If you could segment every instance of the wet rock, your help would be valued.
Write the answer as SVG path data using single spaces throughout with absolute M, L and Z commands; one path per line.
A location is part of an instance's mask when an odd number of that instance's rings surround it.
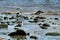
M 54 24 L 56 23 L 51 23 Z
M 48 29 L 46 28 L 50 27 L 50 25 L 46 23 L 44 23 L 44 25 L 43 23 L 41 27 L 40 25 L 40 28 L 44 29 Z
M 34 18 L 29 18 L 32 19 Z
M 39 15 L 41 13 L 45 13 L 43 12 L 39 10 L 39 11 L 36 12 L 35 15 Z
M 18 30 L 9 34 L 7 35 L 12 36 L 26 36 L 26 32 L 23 30 Z
M 16 30 L 18 30 L 18 28 L 13 28 Z
M 51 26 L 47 23 L 45 23 L 41 26 L 45 26 L 48 27 Z
M 11 18 L 12 19 L 14 19 L 13 15 Z
M 34 18 L 36 19 L 47 19 L 45 17 L 41 17 L 37 16 L 37 17 Z
M 48 28 L 44 26 L 40 26 L 40 28 L 45 29 L 46 29 Z
M 35 18 L 34 21 L 36 24 L 39 20 Z
M 4 17 L 4 20 L 7 20 L 8 18 L 9 17 Z
M 45 20 L 40 21 L 43 22 L 45 22 Z
M 18 21 L 16 26 L 14 27 L 21 27 L 22 25 L 22 21 Z
M 19 13 L 15 13 L 18 15 L 19 15 Z
M 8 40 L 10 40 L 9 38 Z
M 27 33 L 27 35 L 30 35 L 30 33 Z
M 20 10 L 20 8 L 16 8 L 16 10 Z
M 17 19 L 19 16 L 20 15 L 16 15 Z
M 28 21 L 31 23 L 37 23 L 39 21 Z
M 37 37 L 35 36 L 30 36 L 31 39 L 37 39 Z
M 26 20 L 30 19 L 26 16 L 24 16 L 22 17 Z
M 9 25 L 10 25 L 10 22 L 5 22 Z
M 60 33 L 54 32 L 49 32 L 44 35 L 48 36 L 60 36 Z
M 51 21 L 48 22 L 51 23 Z
M 55 18 L 55 20 L 58 20 L 58 18 Z
M 14 27 L 21 27 L 23 25 L 17 25 Z
M 41 25 L 41 23 L 37 24 L 40 25 Z

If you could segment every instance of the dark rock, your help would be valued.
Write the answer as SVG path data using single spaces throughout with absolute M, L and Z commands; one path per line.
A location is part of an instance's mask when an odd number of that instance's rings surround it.
M 18 30 L 9 34 L 7 35 L 12 36 L 26 36 L 26 32 L 23 30 Z
M 30 36 L 31 39 L 37 39 L 37 37 L 35 36 Z
M 56 23 L 51 23 L 54 24 Z
M 40 25 L 41 25 L 41 23 L 37 24 Z
M 46 23 L 45 23 L 41 26 L 44 26 L 49 27 L 50 25 Z
M 45 22 L 45 20 L 40 21 L 43 22 Z
M 20 13 L 22 13 L 21 10 Z
M 19 15 L 19 13 L 15 13 L 18 15 Z
M 10 40 L 9 38 L 8 40 Z
M 14 27 L 21 27 L 23 25 L 17 25 Z
M 49 32 L 44 35 L 48 36 L 60 36 L 60 33 L 54 32 Z
M 18 28 L 13 28 L 16 30 L 18 30 Z
M 4 17 L 4 20 L 7 20 L 8 18 L 9 17 Z
M 45 29 L 47 29 L 47 27 L 41 26 L 40 27 L 40 28 Z
M 34 18 L 29 18 L 32 19 Z
M 51 23 L 51 21 L 48 22 Z
M 28 21 L 31 23 L 37 23 L 37 21 Z
M 27 35 L 30 35 L 30 33 L 27 33 Z
M 45 13 L 43 12 L 39 10 L 39 11 L 36 12 L 35 15 L 39 15 L 41 13 Z
M 35 18 L 34 21 L 36 24 L 39 20 Z
M 11 17 L 11 19 L 14 19 L 14 17 Z
M 17 19 L 19 16 L 20 15 L 16 15 Z
M 37 16 L 37 17 L 34 18 L 36 19 L 47 19 L 45 17 L 41 17 Z
M 26 20 L 30 19 L 26 16 L 24 16 L 22 17 Z
M 8 25 L 10 25 L 10 22 L 7 22 Z
M 41 26 L 40 27 L 40 28 L 44 29 L 48 29 L 46 28 L 50 27 L 50 25 L 46 23 L 45 23 Z
M 11 20 L 11 18 L 8 19 Z
M 55 18 L 55 20 L 58 20 L 58 18 Z
M 22 25 L 22 21 L 17 21 L 17 25 L 14 27 L 21 27 Z

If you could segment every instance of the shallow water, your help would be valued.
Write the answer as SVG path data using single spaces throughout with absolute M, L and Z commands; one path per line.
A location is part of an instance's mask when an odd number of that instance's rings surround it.
M 21 8 L 22 10 L 31 11 L 36 10 L 34 11 L 39 10 L 43 10 L 44 11 L 49 10 L 56 11 L 60 11 L 60 1 L 58 0 L 49 0 L 50 3 L 48 4 L 49 3 L 45 1 L 47 0 L 16 0 L 18 1 L 14 0 L 2 0 L 4 1 L 0 1 L 0 10 L 5 10 L 3 9 L 7 10 L 10 9 Z
M 60 31 L 60 26 L 59 28 L 60 25 L 58 25 L 58 22 L 60 22 L 60 21 L 57 21 L 58 20 L 54 20 L 55 17 L 59 18 L 59 20 L 60 20 L 60 17 L 60 16 L 52 15 L 44 15 L 44 17 L 46 17 L 45 21 L 46 19 L 45 23 L 47 23 L 48 23 L 52 26 L 51 27 L 47 29 L 41 29 L 39 25 L 37 24 L 40 23 L 40 22 L 36 23 L 29 23 L 28 20 L 21 19 L 23 23 L 23 26 L 18 28 L 21 29 L 22 29 L 26 31 L 26 32 L 32 34 L 30 35 L 35 35 L 39 38 L 36 40 L 60 40 L 60 36 L 45 36 L 45 33 L 49 32 L 60 32 L 59 29 Z M 12 25 L 10 25 L 9 24 L 8 29 L 0 29 L 0 37 L 4 38 L 4 40 L 9 40 L 7 39 L 15 40 L 15 39 L 8 36 L 8 34 L 15 31 L 14 28 L 14 27 L 16 24 Z M 24 16 L 28 16 L 29 18 L 33 16 L 35 16 L 32 18 L 36 17 L 36 15 L 32 15 L 32 16 L 29 14 L 26 15 L 25 13 Z M 56 25 L 50 23 L 49 22 L 49 21 L 56 22 Z M 26 40 L 33 40 L 35 39 L 30 39 L 28 35 Z M 56 27 L 56 29 L 53 29 L 53 27 Z M 2 34 L 5 33 L 6 33 L 6 35 Z M 33 32 L 36 31 L 36 33 Z M 42 23 L 43 23 L 45 22 L 41 22 Z M 52 19 L 50 19 L 51 17 Z M 30 18 L 29 20 L 31 20 Z M 11 21 L 10 19 L 9 21 Z M 41 16 L 42 16 L 42 15 L 41 14 Z M 48 16 L 50 17 L 47 17 Z M 48 19 L 50 20 L 47 20 Z M 13 19 L 13 21 L 14 21 L 14 20 Z M 52 31 L 52 30 L 53 30 L 54 31 Z M 60 24 L 60 23 L 59 23 L 59 24 Z

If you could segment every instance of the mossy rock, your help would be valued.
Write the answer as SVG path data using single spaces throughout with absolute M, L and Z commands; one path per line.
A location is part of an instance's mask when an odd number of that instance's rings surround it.
M 9 26 L 6 24 L 0 24 L 0 28 L 7 28 Z
M 60 33 L 54 32 L 49 32 L 44 35 L 48 36 L 60 36 Z

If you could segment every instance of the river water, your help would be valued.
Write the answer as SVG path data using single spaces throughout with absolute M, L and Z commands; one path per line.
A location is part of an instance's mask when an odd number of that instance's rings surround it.
M 42 0 L 1 0 L 0 3 L 0 10 L 2 10 L 6 9 L 6 10 L 14 8 L 18 8 L 18 7 L 22 9 L 23 10 L 29 11 L 38 10 L 45 10 L 43 11 L 48 10 L 60 11 L 60 1 L 58 0 L 48 0 L 50 1 Z
M 0 11 L 6 11 L 12 9 L 13 10 L 14 9 L 15 10 L 17 8 L 21 8 L 22 10 L 31 11 L 29 12 L 36 10 L 41 10 L 45 11 L 47 10 L 51 10 L 54 11 L 52 10 L 56 11 L 60 11 L 60 6 L 59 8 L 60 2 L 60 1 L 55 0 L 51 0 L 49 1 L 53 4 L 49 5 L 47 5 L 45 0 L 30 0 L 32 1 L 26 0 L 1 0 L 0 3 Z M 22 30 L 23 29 L 27 32 L 31 33 L 31 35 L 34 35 L 34 32 L 37 28 L 37 33 L 35 35 L 39 38 L 36 40 L 60 40 L 60 36 L 55 37 L 57 36 L 47 36 L 43 35 L 46 33 L 44 32 L 52 31 L 52 30 L 57 32 L 58 31 L 60 32 L 60 31 L 59 31 L 60 27 L 59 28 L 60 25 L 57 24 L 60 24 L 59 22 L 60 22 L 60 16 L 53 15 L 55 16 L 49 15 L 45 15 L 47 18 L 52 17 L 50 18 L 58 17 L 59 19 L 59 21 L 52 20 L 54 19 L 50 20 L 50 19 L 45 21 L 48 23 L 48 21 L 56 22 L 58 27 L 56 27 L 58 28 L 54 30 L 53 27 L 57 26 L 56 25 L 52 25 L 50 26 L 54 26 L 46 30 L 42 30 L 37 24 L 33 23 L 29 23 L 28 20 L 20 19 L 23 21 L 24 25 L 22 26 Z M 8 29 L 0 29 L 0 37 L 4 38 L 4 40 L 9 40 L 7 39 L 16 40 L 14 39 L 10 37 L 9 37 L 7 32 L 10 32 L 8 33 L 15 31 L 14 28 L 15 24 L 13 25 L 9 25 Z M 32 17 L 35 15 L 26 15 L 24 16 Z M 34 39 L 30 39 L 28 35 L 27 40 L 32 40 Z M 5 33 L 6 33 L 6 35 L 2 34 Z M 10 17 L 9 15 L 8 17 Z M 7 19 L 6 21 L 8 21 Z M 0 14 L 0 16 L 1 16 L 1 15 Z M 50 17 L 47 17 L 48 16 Z M 9 21 L 10 21 L 10 20 L 9 19 Z M 14 21 L 14 20 L 13 19 L 13 21 Z

